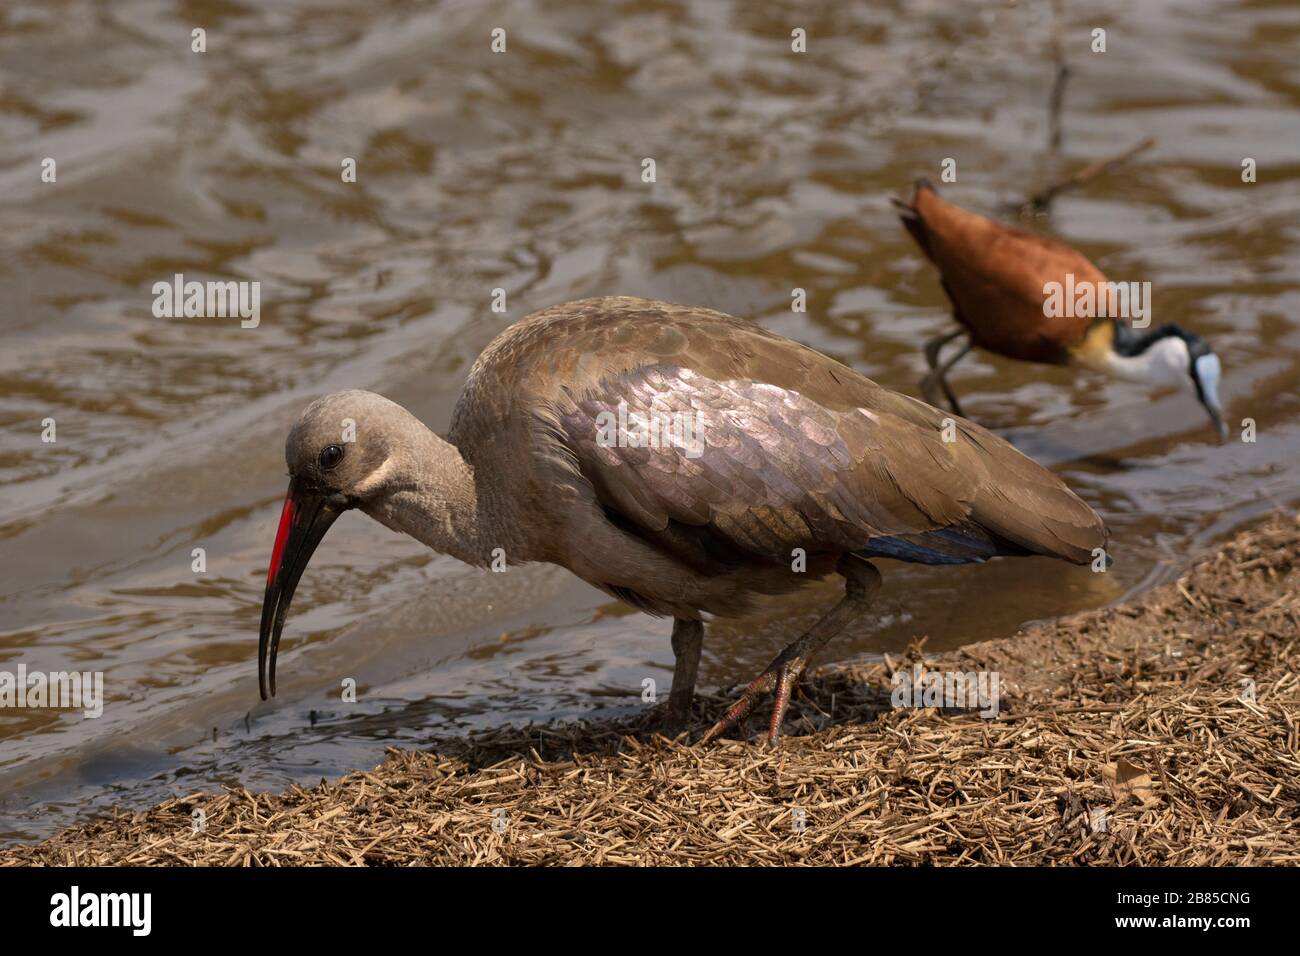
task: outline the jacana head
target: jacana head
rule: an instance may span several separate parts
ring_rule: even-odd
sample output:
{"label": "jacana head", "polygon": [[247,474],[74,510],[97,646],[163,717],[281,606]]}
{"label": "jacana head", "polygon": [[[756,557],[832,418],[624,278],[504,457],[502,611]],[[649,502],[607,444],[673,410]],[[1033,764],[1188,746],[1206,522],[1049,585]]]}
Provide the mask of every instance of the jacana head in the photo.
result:
{"label": "jacana head", "polygon": [[1191,390],[1205,409],[1221,440],[1227,440],[1228,431],[1223,415],[1218,390],[1222,370],[1219,358],[1203,338],[1174,324],[1163,325],[1148,332],[1139,333],[1118,320],[1115,324],[1114,349],[1118,360],[1112,363],[1112,369],[1122,377],[1155,385],[1169,385]]}
{"label": "jacana head", "polygon": [[275,667],[281,633],[295,588],[316,547],[339,515],[352,508],[363,507],[390,489],[394,461],[411,435],[425,427],[405,409],[375,393],[354,390],[332,393],[308,405],[288,435],[285,452],[290,478],[271,557],[262,613],[259,643],[259,683],[262,699],[275,694]]}

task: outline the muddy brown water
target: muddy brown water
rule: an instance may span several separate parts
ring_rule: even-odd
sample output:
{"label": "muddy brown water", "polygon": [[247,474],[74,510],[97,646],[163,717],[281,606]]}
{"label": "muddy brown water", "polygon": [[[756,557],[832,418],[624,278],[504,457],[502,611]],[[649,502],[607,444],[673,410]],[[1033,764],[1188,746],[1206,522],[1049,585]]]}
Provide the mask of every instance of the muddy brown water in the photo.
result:
{"label": "muddy brown water", "polygon": [[[946,570],[882,562],[886,586],[869,625],[829,649],[839,659],[900,649],[919,634],[935,649],[1010,634],[1024,622],[1109,603],[1163,580],[1260,513],[1300,503],[1300,330],[1300,11],[1291,2],[1067,3],[1062,37],[1070,67],[1059,155],[1046,152],[1053,19],[1047,3],[992,4],[506,3],[74,3],[51,0],[0,9],[0,670],[102,670],[108,699],[99,719],[46,709],[0,711],[0,839],[30,839],[115,801],[134,805],[228,783],[273,788],[376,764],[385,748],[488,725],[634,712],[646,676],[666,690],[672,665],[667,623],[629,612],[555,567],[474,572],[351,513],[336,524],[305,576],[288,622],[276,701],[259,703],[254,662],[260,601],[284,480],[283,437],[296,412],[316,394],[346,386],[376,388],[443,429],[470,361],[498,330],[536,308],[585,295],[623,293],[694,303],[742,315],[829,353],[888,386],[916,394],[921,342],[949,323],[940,287],[888,208],[910,179],[957,159],[950,199],[994,214],[1055,176],[1154,135],[1159,144],[1130,165],[1062,197],[1034,227],[1057,234],[1092,256],[1112,278],[1153,283],[1155,322],[1176,321],[1209,337],[1223,358],[1228,421],[1255,419],[1259,441],[1218,444],[1192,398],[974,355],[952,377],[970,413],[1060,472],[1111,524],[1116,564],[1106,575],[1037,558]],[[700,681],[708,687],[749,678],[835,595],[830,582],[710,631]],[[154,318],[151,286],[174,275],[261,282],[261,320]],[[790,30],[807,29],[809,53],[790,53]],[[790,311],[793,287],[808,289],[808,313]],[[492,28],[507,29],[507,52],[489,51]],[[342,158],[357,159],[357,183],[341,183]],[[207,53],[190,52],[192,28],[206,29]],[[1089,51],[1093,27],[1107,30],[1106,53]],[[640,182],[642,158],[655,158],[657,183]],[[1258,182],[1240,181],[1244,157],[1258,161]],[[492,289],[507,290],[507,314],[491,311]],[[341,703],[340,682],[352,677],[359,702]],[[43,158],[56,159],[57,182],[40,182]],[[193,548],[206,549],[206,573],[192,572]],[[56,419],[56,442],[41,441],[43,419]]]}

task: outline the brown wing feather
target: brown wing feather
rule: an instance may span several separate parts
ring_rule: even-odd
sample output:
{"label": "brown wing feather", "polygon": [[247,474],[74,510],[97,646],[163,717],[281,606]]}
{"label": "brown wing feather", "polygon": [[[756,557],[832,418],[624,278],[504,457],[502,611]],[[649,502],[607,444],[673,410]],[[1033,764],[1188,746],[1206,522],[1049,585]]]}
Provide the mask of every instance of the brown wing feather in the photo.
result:
{"label": "brown wing feather", "polygon": [[[854,551],[928,563],[962,563],[1004,554],[1040,553],[1082,562],[1104,541],[1104,530],[1095,513],[1051,474],[978,426],[956,420],[954,443],[943,442],[943,413],[880,389],[870,407],[830,410],[807,395],[751,380],[717,382],[680,367],[655,366],[604,379],[560,414],[561,427],[576,461],[605,506],[683,558],[698,560],[703,553],[726,564],[756,559],[787,563],[795,547],[812,554]],[[614,417],[621,404],[628,416],[648,421],[654,412],[694,419],[700,442],[640,447],[601,444],[599,422]]]}

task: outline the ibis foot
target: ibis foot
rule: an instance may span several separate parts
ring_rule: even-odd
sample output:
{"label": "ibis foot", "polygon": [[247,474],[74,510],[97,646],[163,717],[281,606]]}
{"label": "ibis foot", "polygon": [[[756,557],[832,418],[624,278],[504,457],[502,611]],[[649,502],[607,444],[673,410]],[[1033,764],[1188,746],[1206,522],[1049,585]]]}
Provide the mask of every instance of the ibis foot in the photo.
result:
{"label": "ibis foot", "polygon": [[657,733],[669,739],[674,739],[687,729],[690,717],[689,707],[684,709],[671,698],[653,706],[642,720],[641,727],[644,731]]}
{"label": "ibis foot", "polygon": [[773,744],[777,742],[793,688],[811,656],[835,636],[855,622],[870,607],[870,598],[881,585],[881,577],[874,565],[862,558],[849,554],[842,557],[836,569],[845,577],[845,596],[806,633],[788,645],[746,689],[742,695],[704,735],[698,744],[707,744],[746,717],[762,696],[773,693],[773,705],[767,740]]}

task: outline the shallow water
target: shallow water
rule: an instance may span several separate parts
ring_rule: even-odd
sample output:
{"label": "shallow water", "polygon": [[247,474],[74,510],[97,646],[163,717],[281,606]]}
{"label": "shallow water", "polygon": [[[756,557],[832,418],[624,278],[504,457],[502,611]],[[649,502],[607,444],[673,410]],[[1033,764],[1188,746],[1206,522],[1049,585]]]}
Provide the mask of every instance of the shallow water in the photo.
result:
{"label": "shallow water", "polygon": [[[946,570],[882,562],[887,586],[867,627],[832,644],[831,658],[879,654],[926,635],[931,649],[1011,634],[1023,622],[1105,604],[1163,580],[1256,515],[1300,502],[1300,330],[1300,9],[1289,3],[1068,3],[1063,34],[1070,68],[1059,155],[1046,151],[1053,23],[1049,4],[748,4],[736,2],[350,4],[74,3],[51,0],[0,9],[0,488],[0,668],[103,670],[109,699],[98,720],[44,709],[0,713],[0,838],[33,838],[109,802],[140,804],[225,783],[271,788],[376,764],[385,746],[497,723],[635,711],[645,676],[667,689],[672,666],[667,623],[631,613],[554,567],[474,572],[350,513],[331,531],[296,595],[280,660],[280,697],[258,703],[254,650],[265,571],[284,483],[283,436],[298,410],[318,393],[350,386],[378,389],[443,429],[469,362],[497,331],[536,308],[585,295],[623,293],[701,304],[741,315],[828,352],[886,385],[916,394],[921,342],[949,323],[942,291],[888,206],[910,180],[956,157],[959,177],[945,196],[997,215],[1055,176],[1154,135],[1157,147],[1058,202],[1035,224],[1083,249],[1113,278],[1153,283],[1156,322],[1174,321],[1208,336],[1224,360],[1228,421],[1256,420],[1259,441],[1218,445],[1193,399],[974,355],[952,376],[970,414],[1056,469],[1109,520],[1117,564],[1104,576],[1039,558]],[[700,678],[705,687],[749,678],[835,595],[830,582],[711,630]],[[262,320],[154,318],[151,285],[179,271],[189,278],[260,280]],[[789,53],[791,26],[808,29],[809,53]],[[340,183],[341,158],[358,159],[358,183]],[[790,312],[792,287],[808,289],[809,312]],[[339,702],[342,678],[357,679],[359,703]],[[507,54],[489,52],[489,32],[507,28]],[[1094,26],[1108,30],[1108,52],[1088,52]],[[1242,157],[1258,160],[1259,182],[1240,182]],[[193,27],[207,29],[207,53],[189,51]],[[645,156],[657,160],[657,183],[638,181]],[[45,156],[57,159],[57,183],[39,182]],[[490,310],[495,287],[508,290],[508,314]],[[206,549],[207,573],[191,572],[192,548]],[[57,420],[57,442],[39,440],[44,418]]]}

